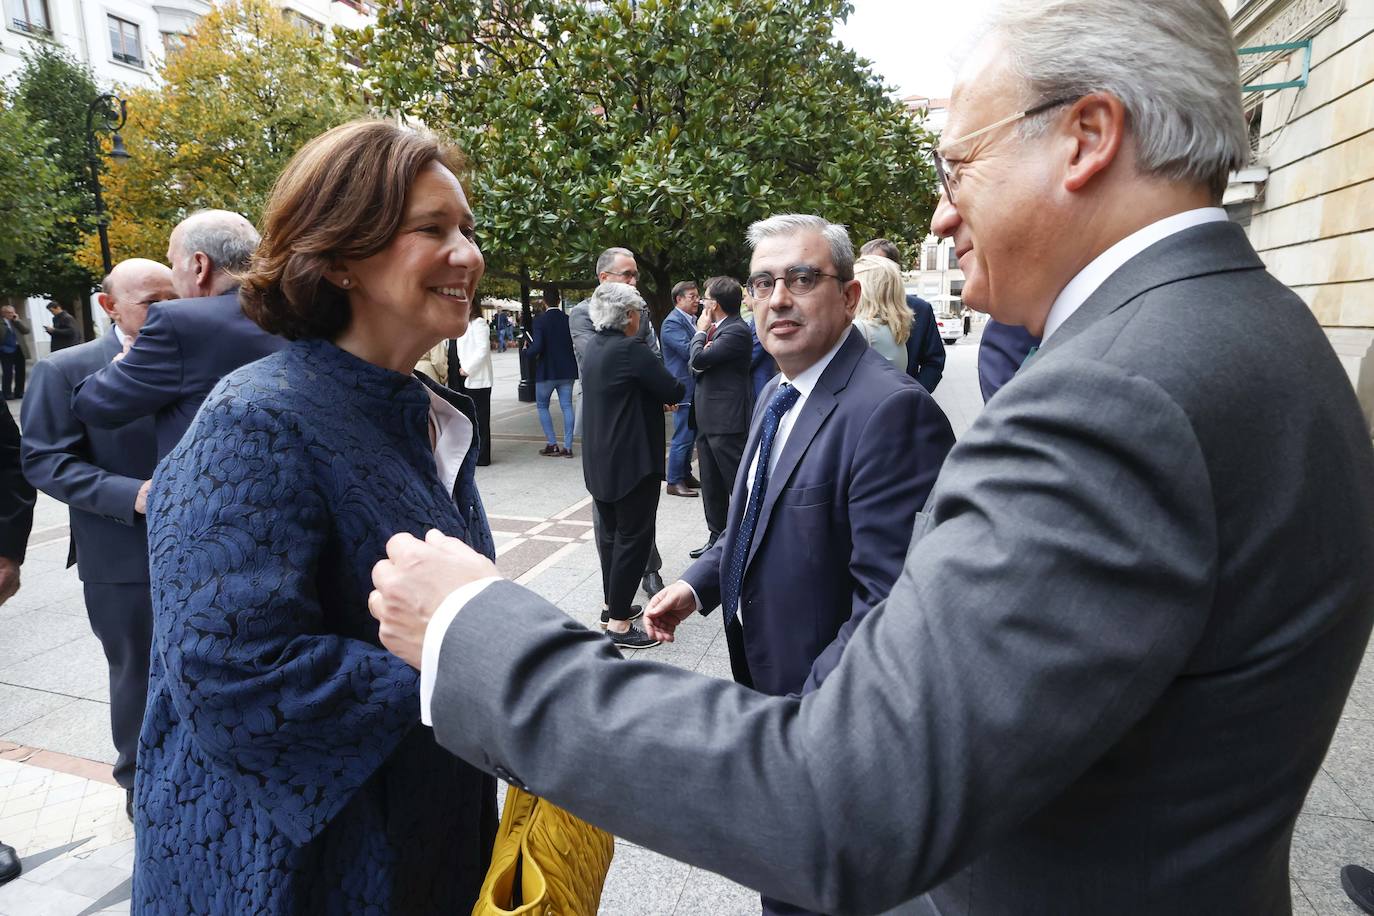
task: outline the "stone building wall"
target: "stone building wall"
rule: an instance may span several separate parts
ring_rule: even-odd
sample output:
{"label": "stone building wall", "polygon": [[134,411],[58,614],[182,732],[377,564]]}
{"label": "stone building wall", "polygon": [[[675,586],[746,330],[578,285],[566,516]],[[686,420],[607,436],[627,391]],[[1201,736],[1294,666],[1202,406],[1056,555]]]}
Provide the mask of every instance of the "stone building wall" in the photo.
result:
{"label": "stone building wall", "polygon": [[[1233,15],[1239,45],[1249,47],[1312,39],[1312,51],[1307,86],[1247,94],[1246,105],[1251,117],[1256,169],[1238,175],[1227,198],[1245,201],[1231,210],[1248,224],[1250,238],[1272,272],[1304,299],[1325,329],[1347,369],[1374,431],[1374,0],[1251,0],[1234,4]],[[1248,85],[1296,80],[1302,75],[1304,51],[1242,57],[1242,73]]]}

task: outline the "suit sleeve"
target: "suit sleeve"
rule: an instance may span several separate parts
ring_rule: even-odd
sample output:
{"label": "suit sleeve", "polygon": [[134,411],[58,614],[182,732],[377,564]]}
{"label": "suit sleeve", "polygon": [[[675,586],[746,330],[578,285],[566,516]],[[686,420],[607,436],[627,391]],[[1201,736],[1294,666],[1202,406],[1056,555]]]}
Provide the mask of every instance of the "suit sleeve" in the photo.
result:
{"label": "suit sleeve", "polygon": [[915,363],[911,362],[911,348],[908,349],[909,355],[908,370],[927,392],[933,393],[942,377],[946,358],[946,351],[933,317],[933,313],[928,310],[925,316],[917,315],[913,330],[913,337],[916,341]]}
{"label": "suit sleeve", "polygon": [[700,372],[735,361],[749,362],[752,352],[752,337],[748,332],[747,326],[740,324],[733,324],[706,344],[706,333],[698,332],[692,339],[690,350],[691,354],[690,365],[694,371]]}
{"label": "suit sleeve", "polygon": [[25,559],[27,543],[31,531],[36,493],[26,478],[21,467],[21,439],[19,429],[8,409],[0,410],[0,556],[22,563]]}
{"label": "suit sleeve", "polygon": [[644,339],[648,347],[655,357],[662,359],[662,353],[659,340],[652,323],[648,317],[646,312],[643,317],[643,326],[646,330],[642,331],[640,336]]}
{"label": "suit sleeve", "polygon": [[673,320],[664,320],[661,337],[663,350],[678,356],[685,364],[691,356],[689,350],[692,334],[688,329],[684,322]]}
{"label": "suit sleeve", "polygon": [[[529,591],[506,581],[492,585],[459,614],[442,639],[433,712],[439,743],[483,768],[500,767],[538,794],[625,839],[801,906],[825,912],[876,913],[907,901],[951,876],[1053,799],[1141,719],[1184,667],[1204,629],[1214,597],[1217,538],[1213,496],[1201,450],[1183,410],[1153,383],[1104,363],[1045,364],[995,400],[954,452],[933,497],[930,517],[889,598],[870,613],[824,686],[803,698],[767,697],[732,683],[649,661],[619,659],[605,642]],[[621,794],[584,774],[652,768],[659,805],[625,806]]]}
{"label": "suit sleeve", "polygon": [[180,342],[166,309],[156,304],[150,309],[148,319],[132,347],[121,360],[103,367],[76,386],[72,406],[77,418],[88,425],[103,428],[114,428],[139,418],[152,415],[180,398],[183,379],[183,364]]}
{"label": "suit sleeve", "polygon": [[[246,411],[246,402],[220,389],[206,402],[193,428],[199,435],[176,463],[164,462],[155,477],[150,502],[150,556],[156,624],[153,644],[163,655],[166,684],[178,714],[189,724],[196,744],[295,845],[303,845],[319,833],[418,722],[418,673],[379,646],[332,633],[315,584],[322,549],[331,531],[332,513],[306,464],[306,444],[287,418],[266,410]],[[274,456],[269,463],[242,458],[246,454]]]}
{"label": "suit sleeve", "polygon": [[672,375],[657,357],[646,348],[633,345],[629,347],[631,355],[633,372],[640,386],[649,392],[657,402],[665,405],[679,403],[685,394],[685,385]]}
{"label": "suit sleeve", "polygon": [[71,386],[60,370],[47,360],[36,363],[23,409],[26,434],[22,444],[24,473],[35,487],[71,507],[132,526],[137,520],[134,504],[143,480],[107,471],[88,461],[89,446],[83,426],[71,411]]}
{"label": "suit sleeve", "polygon": [[531,340],[527,350],[531,359],[537,359],[543,354],[546,344],[547,337],[545,323],[541,316],[533,321]]}
{"label": "suit sleeve", "polygon": [[847,500],[851,543],[849,571],[854,584],[853,612],[830,645],[817,656],[802,692],[814,691],[838,663],[853,633],[871,609],[889,594],[903,567],[908,544],[892,532],[911,531],[918,510],[924,506],[944,462],[956,439],[943,411],[928,394],[909,386],[889,396],[872,414],[855,449]]}
{"label": "suit sleeve", "polygon": [[580,366],[584,357],[585,349],[589,340],[595,333],[589,317],[589,311],[585,304],[580,303],[568,313],[568,327],[573,346],[575,358]]}

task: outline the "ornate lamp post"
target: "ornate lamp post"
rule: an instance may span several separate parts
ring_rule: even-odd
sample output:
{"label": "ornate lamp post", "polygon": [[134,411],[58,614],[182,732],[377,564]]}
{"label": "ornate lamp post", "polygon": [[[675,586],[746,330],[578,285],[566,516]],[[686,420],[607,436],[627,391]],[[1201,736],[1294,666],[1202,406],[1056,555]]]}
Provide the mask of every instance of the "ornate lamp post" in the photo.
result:
{"label": "ornate lamp post", "polygon": [[[114,93],[103,93],[89,104],[86,122],[88,160],[95,203],[95,211],[104,271],[106,275],[112,270],[113,264],[108,235],[108,221],[105,212],[100,182],[101,151],[97,131],[103,130],[112,133],[112,148],[108,157],[118,166],[130,158],[119,131],[127,121],[126,101]],[[84,338],[89,340],[94,338],[94,326],[90,306],[83,309],[82,321]]]}

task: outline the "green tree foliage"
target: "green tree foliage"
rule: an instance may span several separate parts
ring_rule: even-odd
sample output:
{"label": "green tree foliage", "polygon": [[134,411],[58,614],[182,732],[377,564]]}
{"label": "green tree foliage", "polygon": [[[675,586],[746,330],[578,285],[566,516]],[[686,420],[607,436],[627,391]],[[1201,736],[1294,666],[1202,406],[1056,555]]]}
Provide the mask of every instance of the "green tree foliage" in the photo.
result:
{"label": "green tree foliage", "polygon": [[[0,171],[6,191],[0,193],[18,208],[5,214],[5,222],[18,223],[0,231],[22,233],[20,244],[0,256],[0,289],[14,295],[43,295],[70,304],[89,292],[99,276],[76,258],[85,234],[93,229],[93,199],[90,192],[85,129],[88,107],[98,94],[90,72],[58,47],[41,43],[33,53],[26,52],[6,109],[1,145],[20,144],[22,149],[6,149],[2,155],[19,163],[36,152],[33,143],[38,143],[40,162],[23,167],[27,171]],[[21,188],[12,197],[8,187],[12,180]]]}
{"label": "green tree foliage", "polygon": [[59,218],[74,208],[67,175],[60,166],[47,123],[31,119],[31,115],[4,92],[0,92],[0,296],[11,294],[26,295],[32,291],[16,270],[22,263],[35,263],[59,224]]}
{"label": "green tree foliage", "polygon": [[[136,256],[163,259],[170,230],[189,212],[207,207],[238,211],[257,223],[275,178],[302,144],[331,127],[367,113],[355,75],[325,37],[296,26],[265,0],[239,0],[213,8],[158,69],[160,87],[127,93],[129,122],[123,133],[131,158],[123,168],[112,170],[104,185],[107,206],[111,212],[110,237],[117,259]],[[99,247],[92,236],[83,255],[86,263],[99,264]]]}
{"label": "green tree foliage", "polygon": [[357,35],[355,50],[380,101],[458,139],[473,163],[473,200],[491,270],[510,277],[527,270],[537,280],[590,279],[596,252],[615,244],[635,250],[646,290],[662,315],[673,281],[723,272],[741,276],[748,263],[743,234],[751,221],[779,212],[813,212],[849,225],[856,243],[876,235],[909,240],[924,238],[935,198],[933,173],[922,152],[929,139],[859,58],[833,41],[833,23],[852,9],[846,0],[645,0],[590,5],[574,0],[397,0],[383,8],[377,25]]}

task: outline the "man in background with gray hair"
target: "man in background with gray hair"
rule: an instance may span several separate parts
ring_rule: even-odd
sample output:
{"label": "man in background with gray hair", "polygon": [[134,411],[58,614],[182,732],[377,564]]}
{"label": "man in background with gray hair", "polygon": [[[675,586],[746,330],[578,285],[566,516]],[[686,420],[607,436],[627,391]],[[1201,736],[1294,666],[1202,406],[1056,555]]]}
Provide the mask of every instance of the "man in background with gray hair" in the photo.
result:
{"label": "man in background with gray hair", "polygon": [[207,210],[192,214],[176,227],[169,238],[167,258],[172,271],[172,285],[178,298],[153,306],[136,341],[111,363],[82,382],[75,390],[73,408],[77,418],[91,427],[116,428],[141,417],[154,416],[157,434],[157,454],[159,461],[179,441],[205,397],[224,374],[281,348],[285,341],[262,330],[243,313],[238,300],[238,274],[246,269],[260,238],[255,228],[240,214],[219,210]]}
{"label": "man in background with gray hair", "polygon": [[[1289,914],[1291,832],[1338,721],[1374,622],[1374,452],[1351,384],[1310,309],[1268,273],[1241,229],[1218,206],[1230,172],[1244,164],[1248,148],[1230,17],[1216,0],[1003,0],[957,79],[939,152],[944,190],[932,228],[955,242],[968,303],[1043,338],[1039,349],[985,408],[944,465],[891,594],[853,632],[840,664],[805,698],[765,697],[666,666],[608,659],[595,634],[574,634],[557,608],[496,575],[490,562],[452,541],[394,537],[372,601],[383,643],[423,666],[422,710],[441,744],[630,841],[808,907],[834,912],[1067,916],[1183,914]],[[585,778],[610,769],[649,772],[657,805],[625,806],[620,786]],[[645,704],[613,703],[632,690]]]}
{"label": "man in background with gray hair", "polygon": [[[597,283],[618,282],[637,288],[639,274],[634,253],[625,248],[613,247],[601,252],[596,263]],[[589,299],[579,303],[568,312],[568,324],[580,374],[586,348],[596,332],[591,321]],[[641,582],[646,595],[651,597],[663,589],[664,585],[661,574],[662,558],[654,540]],[[661,348],[654,329],[650,314],[646,310],[635,335],[645,342],[655,356],[662,360]],[[635,615],[642,614],[642,605],[635,605],[634,610]],[[594,522],[599,534],[599,521],[594,512]]]}

